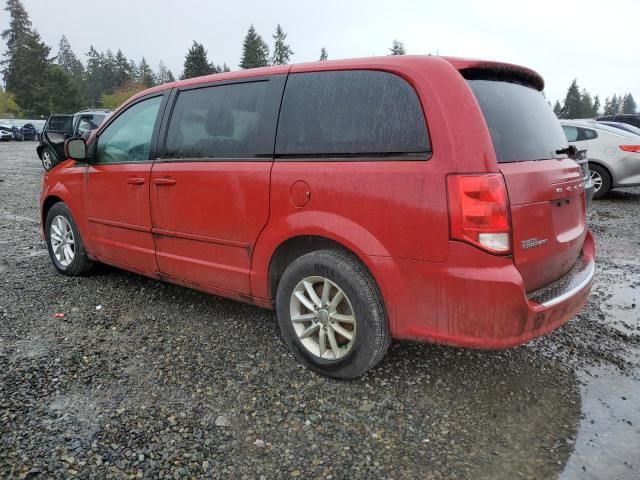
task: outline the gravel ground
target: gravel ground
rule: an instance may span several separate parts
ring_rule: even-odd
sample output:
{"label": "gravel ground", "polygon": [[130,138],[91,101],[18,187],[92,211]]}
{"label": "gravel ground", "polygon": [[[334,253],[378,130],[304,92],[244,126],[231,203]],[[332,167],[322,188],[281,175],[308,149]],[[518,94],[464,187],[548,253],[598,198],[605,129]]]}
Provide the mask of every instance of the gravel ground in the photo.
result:
{"label": "gravel ground", "polygon": [[[406,342],[394,343],[380,366],[356,381],[344,382],[322,378],[298,366],[281,341],[274,313],[106,267],[87,278],[68,278],[54,273],[38,230],[38,199],[42,170],[35,153],[35,142],[0,144],[0,478],[291,478],[557,478],[569,462],[577,472],[589,472],[591,465],[580,459],[577,445],[589,444],[589,436],[604,432],[584,408],[590,380],[599,371],[631,383],[637,392],[640,337],[637,302],[640,290],[639,189],[631,189],[595,203],[589,218],[598,243],[598,281],[590,303],[578,317],[551,335],[506,352],[479,352]],[[636,409],[621,416],[633,452],[640,450],[640,412]],[[604,449],[604,463],[625,463],[621,475],[639,476],[640,469],[633,459],[615,457],[613,444]]]}

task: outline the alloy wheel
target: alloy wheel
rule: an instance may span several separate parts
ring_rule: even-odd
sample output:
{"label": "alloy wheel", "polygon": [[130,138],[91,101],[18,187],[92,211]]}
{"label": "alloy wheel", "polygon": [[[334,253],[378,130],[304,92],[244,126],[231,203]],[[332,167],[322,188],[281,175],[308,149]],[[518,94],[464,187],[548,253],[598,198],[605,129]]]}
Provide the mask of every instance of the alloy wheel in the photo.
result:
{"label": "alloy wheel", "polygon": [[50,231],[50,240],[52,250],[57,260],[62,266],[67,267],[73,262],[75,255],[75,242],[72,228],[68,220],[63,215],[58,215],[52,220]]}
{"label": "alloy wheel", "polygon": [[336,360],[345,356],[353,347],[356,335],[356,317],[348,297],[340,287],[330,280],[321,276],[309,276],[299,282],[292,292],[290,302],[290,318],[298,338],[307,351],[319,358],[327,360]]}
{"label": "alloy wheel", "polygon": [[594,188],[594,192],[598,192],[602,186],[603,182],[602,176],[596,171],[594,170],[590,170],[590,177],[592,181]]}
{"label": "alloy wheel", "polygon": [[42,159],[44,168],[47,170],[51,169],[52,165],[52,162],[51,155],[48,150],[44,150],[42,154]]}

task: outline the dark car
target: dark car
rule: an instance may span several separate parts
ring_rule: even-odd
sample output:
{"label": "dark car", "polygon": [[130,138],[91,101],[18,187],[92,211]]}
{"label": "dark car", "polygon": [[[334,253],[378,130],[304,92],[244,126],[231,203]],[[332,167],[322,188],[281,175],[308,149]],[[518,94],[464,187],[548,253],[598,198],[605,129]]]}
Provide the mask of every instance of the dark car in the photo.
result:
{"label": "dark car", "polygon": [[0,141],[9,141],[13,139],[13,134],[11,128],[12,127],[4,126],[0,126]]}
{"label": "dark car", "polygon": [[69,138],[77,137],[88,138],[91,132],[100,126],[106,117],[109,115],[110,111],[106,110],[87,110],[71,114],[55,114],[50,116],[43,129],[40,138],[40,143],[37,148],[37,153],[43,164],[44,170],[48,170],[61,161],[64,157],[64,141]]}
{"label": "dark car", "polygon": [[29,123],[23,125],[20,129],[20,131],[22,135],[24,140],[36,140],[38,136],[38,134],[37,130],[33,124]]}
{"label": "dark car", "polygon": [[634,114],[620,114],[600,116],[595,120],[600,121],[608,121],[626,123],[634,126],[640,128],[640,113],[636,113]]}
{"label": "dark car", "polygon": [[12,126],[11,129],[13,137],[13,140],[19,141],[23,141],[24,139],[24,137],[21,131],[21,129],[15,126]]}

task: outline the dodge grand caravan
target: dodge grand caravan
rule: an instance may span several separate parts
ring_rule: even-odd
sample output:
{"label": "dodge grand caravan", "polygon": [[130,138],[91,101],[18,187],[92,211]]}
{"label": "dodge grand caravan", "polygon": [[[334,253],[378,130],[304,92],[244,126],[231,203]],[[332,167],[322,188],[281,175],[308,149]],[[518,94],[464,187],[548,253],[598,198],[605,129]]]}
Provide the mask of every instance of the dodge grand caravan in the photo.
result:
{"label": "dodge grand caravan", "polygon": [[355,377],[380,362],[392,338],[437,342],[457,346],[494,349],[515,346],[557,328],[576,314],[587,301],[594,275],[594,241],[586,226],[583,178],[560,126],[542,94],[543,79],[532,70],[510,64],[429,56],[396,56],[270,67],[218,74],[154,87],[131,98],[86,141],[81,138],[66,140],[66,160],[44,175],[41,202],[43,232],[54,267],[67,276],[87,274],[93,262],[102,262],[145,275],[276,310],[285,343],[302,363],[321,374],[342,378]]}

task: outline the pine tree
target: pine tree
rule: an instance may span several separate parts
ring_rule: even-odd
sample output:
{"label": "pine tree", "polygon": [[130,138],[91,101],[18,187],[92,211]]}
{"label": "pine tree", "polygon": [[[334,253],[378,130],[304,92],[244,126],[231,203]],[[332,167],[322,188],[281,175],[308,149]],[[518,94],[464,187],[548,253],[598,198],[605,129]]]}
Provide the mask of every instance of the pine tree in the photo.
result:
{"label": "pine tree", "polygon": [[156,77],[156,84],[161,84],[174,82],[175,79],[172,73],[166,66],[162,60],[160,60]]}
{"label": "pine tree", "polygon": [[117,88],[132,81],[133,77],[131,66],[129,61],[120,49],[116,52],[115,59],[115,66],[113,74],[114,80],[114,87]]}
{"label": "pine tree", "polygon": [[13,62],[18,46],[24,42],[26,37],[30,36],[32,24],[25,9],[20,0],[8,0],[4,10],[8,12],[10,17],[9,27],[1,33],[1,37],[6,43],[6,51],[4,55],[4,60],[0,63],[4,66],[2,71],[4,82],[7,83],[7,77],[11,74],[10,71],[13,67]]}
{"label": "pine tree", "polygon": [[631,113],[636,113],[637,107],[636,103],[631,93],[627,93],[624,97],[622,104],[622,113],[628,114]]}
{"label": "pine tree", "polygon": [[553,110],[557,117],[560,118],[562,110],[562,107],[559,101],[560,100],[556,100]]}
{"label": "pine tree", "polygon": [[73,78],[81,79],[84,73],[84,67],[81,61],[77,57],[71,48],[71,46],[65,35],[63,35],[58,46],[58,54],[56,58],[56,63],[69,75]]}
{"label": "pine tree", "polygon": [[582,110],[582,103],[581,94],[577,83],[577,79],[574,79],[571,84],[567,92],[563,105],[560,118],[571,119],[580,118]]}
{"label": "pine tree", "polygon": [[229,72],[231,71],[227,64],[226,65],[226,61],[222,66],[220,71],[223,72]]}
{"label": "pine tree", "polygon": [[403,42],[394,39],[392,45],[393,46],[389,49],[390,51],[390,55],[405,55],[406,51]]}
{"label": "pine tree", "polygon": [[137,76],[136,81],[148,88],[155,84],[155,76],[153,71],[149,65],[143,56],[138,67]]}
{"label": "pine tree", "polygon": [[615,114],[620,113],[621,107],[621,99],[615,94],[614,94],[611,100],[611,105],[610,103],[611,110],[611,114]]}
{"label": "pine tree", "polygon": [[209,61],[207,57],[207,52],[202,44],[198,43],[194,40],[192,45],[186,55],[184,65],[184,70],[181,78],[184,79],[206,75],[214,73],[214,66]]}
{"label": "pine tree", "polygon": [[275,34],[273,35],[274,41],[274,48],[273,55],[271,61],[272,65],[283,65],[289,63],[291,57],[294,53],[288,44],[285,43],[287,35],[282,29],[280,24],[278,24],[276,30]]}
{"label": "pine tree", "polygon": [[328,60],[328,55],[327,51],[325,47],[322,47],[321,50],[320,58],[319,59],[320,61],[324,61]]}
{"label": "pine tree", "polygon": [[256,31],[253,25],[251,25],[244,39],[242,57],[239,66],[244,69],[267,66],[269,63],[269,48],[262,38]]}
{"label": "pine tree", "polygon": [[588,118],[593,116],[593,102],[590,94],[583,87],[581,97],[581,106],[579,114],[579,118]]}
{"label": "pine tree", "polygon": [[595,95],[591,115],[589,116],[594,117],[598,117],[601,104],[600,106],[600,100],[598,95]]}

